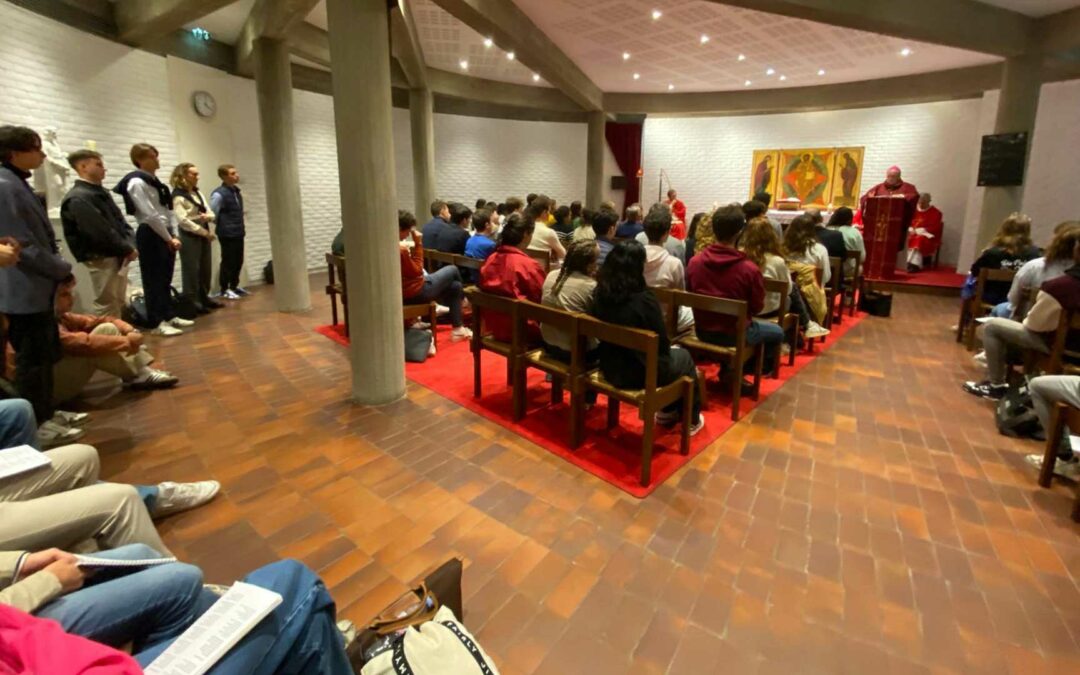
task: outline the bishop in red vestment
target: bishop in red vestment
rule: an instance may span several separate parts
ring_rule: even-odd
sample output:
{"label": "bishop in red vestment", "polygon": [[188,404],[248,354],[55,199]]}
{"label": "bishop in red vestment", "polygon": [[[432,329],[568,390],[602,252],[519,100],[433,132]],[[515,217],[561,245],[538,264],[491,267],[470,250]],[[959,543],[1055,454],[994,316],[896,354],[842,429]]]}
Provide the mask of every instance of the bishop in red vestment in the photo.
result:
{"label": "bishop in red vestment", "polygon": [[686,230],[686,207],[684,203],[677,198],[677,191],[673,189],[669,189],[667,193],[668,198],[664,203],[669,206],[673,217],[673,223],[671,232],[671,236],[681,240],[685,239],[687,235]]}
{"label": "bishop in red vestment", "polygon": [[919,198],[908,239],[907,267],[909,272],[916,272],[922,269],[924,258],[934,256],[940,248],[943,231],[943,218],[940,210],[931,205],[931,193],[922,193]]}
{"label": "bishop in red vestment", "polygon": [[871,197],[888,197],[900,195],[905,199],[905,209],[903,225],[905,230],[900,239],[902,251],[903,244],[906,239],[906,233],[910,226],[914,217],[919,196],[917,188],[913,184],[902,181],[901,170],[898,166],[892,166],[887,171],[886,180],[870,189],[860,200],[860,210],[865,213],[867,199]]}

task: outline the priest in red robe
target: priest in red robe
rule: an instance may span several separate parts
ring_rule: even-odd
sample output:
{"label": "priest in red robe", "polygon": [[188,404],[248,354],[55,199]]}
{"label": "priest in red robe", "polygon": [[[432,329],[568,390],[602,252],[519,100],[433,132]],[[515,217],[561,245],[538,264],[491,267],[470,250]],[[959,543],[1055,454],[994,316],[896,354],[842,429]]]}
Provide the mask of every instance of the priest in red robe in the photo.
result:
{"label": "priest in red robe", "polygon": [[686,238],[687,234],[685,222],[686,222],[686,207],[684,203],[677,198],[677,191],[674,189],[669,189],[667,193],[667,199],[664,203],[669,207],[672,213],[673,221],[671,236],[681,240]]}
{"label": "priest in red robe", "polygon": [[905,207],[903,224],[904,230],[900,239],[900,249],[902,251],[907,232],[910,227],[915,214],[919,195],[917,188],[913,184],[902,181],[901,169],[897,166],[892,166],[887,171],[886,180],[870,189],[860,200],[860,210],[865,214],[867,199],[871,197],[885,197],[902,196],[905,201]]}
{"label": "priest in red robe", "polygon": [[907,267],[909,272],[913,273],[922,270],[924,259],[935,255],[940,248],[943,231],[943,216],[939,209],[931,205],[932,194],[925,192],[920,194],[908,239]]}

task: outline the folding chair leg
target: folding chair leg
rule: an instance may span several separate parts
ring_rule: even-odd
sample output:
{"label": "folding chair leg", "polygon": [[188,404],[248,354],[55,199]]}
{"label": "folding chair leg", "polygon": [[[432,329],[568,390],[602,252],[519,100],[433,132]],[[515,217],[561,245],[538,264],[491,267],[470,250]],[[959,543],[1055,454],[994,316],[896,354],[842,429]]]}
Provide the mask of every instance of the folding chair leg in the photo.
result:
{"label": "folding chair leg", "polygon": [[653,448],[655,420],[654,416],[651,410],[644,408],[644,426],[642,442],[641,486],[648,486],[651,478],[651,463]]}

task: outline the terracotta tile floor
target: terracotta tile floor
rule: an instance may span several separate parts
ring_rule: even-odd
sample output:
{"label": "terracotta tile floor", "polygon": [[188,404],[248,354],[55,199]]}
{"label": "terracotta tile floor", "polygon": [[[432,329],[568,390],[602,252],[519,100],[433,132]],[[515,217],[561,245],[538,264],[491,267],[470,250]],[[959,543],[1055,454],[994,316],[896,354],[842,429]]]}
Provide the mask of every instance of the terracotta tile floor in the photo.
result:
{"label": "terracotta tile floor", "polygon": [[176,554],[203,567],[210,581],[227,581],[280,556],[297,557],[321,572],[345,617],[362,622],[400,593],[403,583],[451,555],[465,557],[466,621],[506,673],[1003,673],[1080,672],[1080,529],[1068,520],[1072,494],[1068,485],[1041,490],[1022,456],[1039,445],[998,436],[989,404],[962,394],[958,383],[979,374],[948,331],[956,313],[954,300],[898,294],[892,320],[868,319],[650,497],[639,502],[419,386],[409,384],[408,399],[378,410],[350,406],[346,350],[310,330],[329,316],[325,297],[313,292],[315,309],[303,315],[274,314],[269,289],[260,288],[254,297],[200,322],[192,334],[152,345],[183,382],[172,392],[137,395],[111,391],[87,402],[98,414],[87,439],[101,450],[106,476],[129,481],[219,479],[225,493],[211,505],[160,524]]}

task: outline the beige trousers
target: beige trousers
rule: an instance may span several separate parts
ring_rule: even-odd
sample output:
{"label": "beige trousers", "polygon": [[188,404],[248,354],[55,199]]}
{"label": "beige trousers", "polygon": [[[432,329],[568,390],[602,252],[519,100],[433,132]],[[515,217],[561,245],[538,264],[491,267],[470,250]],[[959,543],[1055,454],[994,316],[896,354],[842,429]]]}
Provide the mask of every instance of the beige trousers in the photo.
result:
{"label": "beige trousers", "polygon": [[93,288],[94,298],[93,313],[98,316],[111,316],[120,318],[123,307],[126,303],[126,296],[128,281],[128,267],[123,265],[119,258],[109,258],[89,261],[84,263],[88,270]]}
{"label": "beige trousers", "polygon": [[97,452],[93,447],[85,445],[71,445],[47,451],[53,465],[20,476],[0,481],[0,550],[23,550],[36,551],[54,547],[69,550],[91,539],[103,550],[133,543],[145,544],[166,555],[171,555],[158,535],[144,504],[133,485],[97,483],[100,467]]}
{"label": "beige trousers", "polygon": [[[108,355],[92,357],[65,356],[54,367],[54,380],[53,403],[58,404],[71,400],[78,396],[95,373],[100,370],[115,376],[124,381],[129,381],[133,379],[154,360],[144,345],[136,355],[130,355],[113,353]],[[119,330],[113,324],[104,324],[91,331],[96,335],[120,335]]]}

